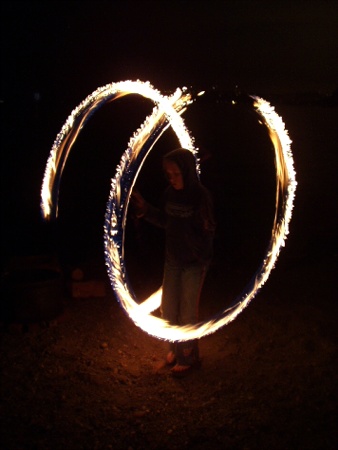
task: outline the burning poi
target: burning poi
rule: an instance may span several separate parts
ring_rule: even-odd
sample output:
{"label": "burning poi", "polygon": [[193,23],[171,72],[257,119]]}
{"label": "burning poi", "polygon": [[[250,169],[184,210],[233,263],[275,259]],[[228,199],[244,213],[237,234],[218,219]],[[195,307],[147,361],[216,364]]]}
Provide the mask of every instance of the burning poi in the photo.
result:
{"label": "burning poi", "polygon": [[135,295],[129,285],[124,260],[124,251],[125,229],[130,196],[138,175],[147,156],[166,129],[171,126],[177,137],[180,147],[190,150],[195,156],[197,170],[199,173],[198,151],[194,145],[194,140],[185,125],[181,115],[195,99],[186,88],[178,89],[170,96],[164,96],[148,82],[134,81],[123,81],[98,88],[74,109],[65,122],[54,142],[47,163],[41,191],[41,209],[45,220],[56,219],[58,212],[58,195],[62,173],[70,151],[85,123],[94,112],[105,103],[130,94],[137,94],[152,101],[155,105],[152,113],[132,136],[113,177],[104,221],[104,248],[107,269],[113,291],[121,305],[137,326],[155,337],[171,341],[183,341],[200,338],[217,330],[232,321],[251,301],[268,278],[276,262],[288,234],[296,187],[296,183],[290,139],[281,118],[267,101],[255,96],[251,96],[253,108],[268,131],[274,150],[276,173],[276,190],[275,213],[271,237],[265,256],[253,279],[233,301],[232,306],[222,311],[210,320],[193,325],[175,326],[151,314],[161,305],[161,288],[140,304],[136,300]]}

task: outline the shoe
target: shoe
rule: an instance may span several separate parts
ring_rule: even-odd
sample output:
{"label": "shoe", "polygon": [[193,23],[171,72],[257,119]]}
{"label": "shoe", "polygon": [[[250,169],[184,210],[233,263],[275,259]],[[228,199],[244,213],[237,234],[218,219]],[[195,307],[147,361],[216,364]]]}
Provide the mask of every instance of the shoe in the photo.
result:
{"label": "shoe", "polygon": [[186,376],[192,372],[192,371],[201,367],[201,362],[202,361],[198,360],[197,361],[190,365],[182,365],[176,364],[171,370],[171,374],[176,378],[182,378]]}

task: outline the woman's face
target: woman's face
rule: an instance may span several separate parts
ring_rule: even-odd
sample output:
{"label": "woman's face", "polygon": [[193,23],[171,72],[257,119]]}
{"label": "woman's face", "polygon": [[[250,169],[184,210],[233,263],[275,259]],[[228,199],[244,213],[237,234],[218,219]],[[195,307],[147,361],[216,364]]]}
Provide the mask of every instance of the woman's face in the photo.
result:
{"label": "woman's face", "polygon": [[168,160],[169,161],[164,161],[163,165],[164,171],[166,175],[169,182],[174,189],[178,190],[182,190],[184,187],[184,183],[182,174],[177,164],[173,162]]}

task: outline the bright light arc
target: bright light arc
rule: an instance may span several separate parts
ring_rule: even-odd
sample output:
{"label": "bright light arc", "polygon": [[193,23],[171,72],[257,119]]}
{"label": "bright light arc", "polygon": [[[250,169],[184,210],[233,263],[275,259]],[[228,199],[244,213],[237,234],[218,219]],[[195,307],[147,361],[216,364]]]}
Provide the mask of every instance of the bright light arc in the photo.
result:
{"label": "bright light arc", "polygon": [[45,219],[55,218],[57,214],[58,190],[62,172],[71,148],[83,126],[91,113],[104,103],[131,93],[136,93],[154,102],[155,106],[153,112],[145,121],[130,140],[127,149],[123,154],[111,184],[104,225],[104,245],[107,268],[112,287],[120,303],[135,323],[148,333],[159,338],[173,341],[195,339],[211,333],[232,321],[251,301],[266,281],[274,266],[289,231],[288,225],[291,217],[296,186],[296,182],[289,137],[282,120],[269,103],[258,97],[252,97],[254,103],[253,107],[268,131],[275,150],[277,188],[276,193],[276,213],[270,243],[265,257],[252,282],[235,301],[231,307],[222,312],[212,320],[182,327],[172,326],[163,320],[150,314],[160,306],[161,298],[161,288],[141,304],[138,303],[128,284],[124,262],[124,236],[129,200],[131,192],[143,163],[156,142],[170,125],[176,134],[180,146],[188,149],[196,155],[196,164],[199,171],[197,150],[194,146],[194,142],[182,119],[181,114],[193,101],[186,89],[178,89],[171,97],[163,96],[147,82],[135,81],[126,81],[108,85],[98,89],[89,96],[71,113],[54,142],[47,164],[41,192],[41,208]]}

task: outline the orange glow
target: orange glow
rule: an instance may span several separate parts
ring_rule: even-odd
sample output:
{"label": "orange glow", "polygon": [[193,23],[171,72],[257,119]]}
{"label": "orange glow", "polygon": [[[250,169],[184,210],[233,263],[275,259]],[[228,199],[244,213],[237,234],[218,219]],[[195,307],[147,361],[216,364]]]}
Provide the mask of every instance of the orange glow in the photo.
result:
{"label": "orange glow", "polygon": [[[161,288],[142,303],[138,303],[131,293],[127,280],[124,263],[124,233],[130,195],[144,161],[158,139],[169,126],[173,128],[181,147],[187,148],[197,156],[197,150],[181,116],[193,101],[186,89],[177,89],[171,97],[163,96],[147,82],[135,81],[126,81],[108,85],[98,89],[89,96],[72,112],[55,141],[48,160],[41,193],[41,207],[45,219],[57,217],[58,187],[64,165],[71,148],[88,117],[103,101],[110,100],[133,93],[138,94],[153,101],[156,106],[153,111],[129,141],[128,148],[123,154],[112,181],[104,227],[105,254],[108,273],[112,287],[120,303],[137,326],[153,336],[171,341],[196,339],[214,332],[234,319],[251,301],[266,281],[277,260],[280,251],[284,244],[289,231],[288,225],[291,217],[296,186],[296,182],[289,137],[282,120],[269,103],[259,97],[252,97],[254,101],[254,108],[267,129],[274,148],[275,156],[277,187],[276,194],[276,213],[268,250],[252,285],[246,289],[235,305],[220,312],[217,318],[190,326],[171,326],[165,321],[151,314],[161,305]],[[157,127],[162,126],[160,132],[140,162],[137,158]],[[134,175],[131,183],[125,185],[123,175],[131,169]],[[199,172],[198,159],[195,164]],[[283,211],[278,216],[277,211]]]}

